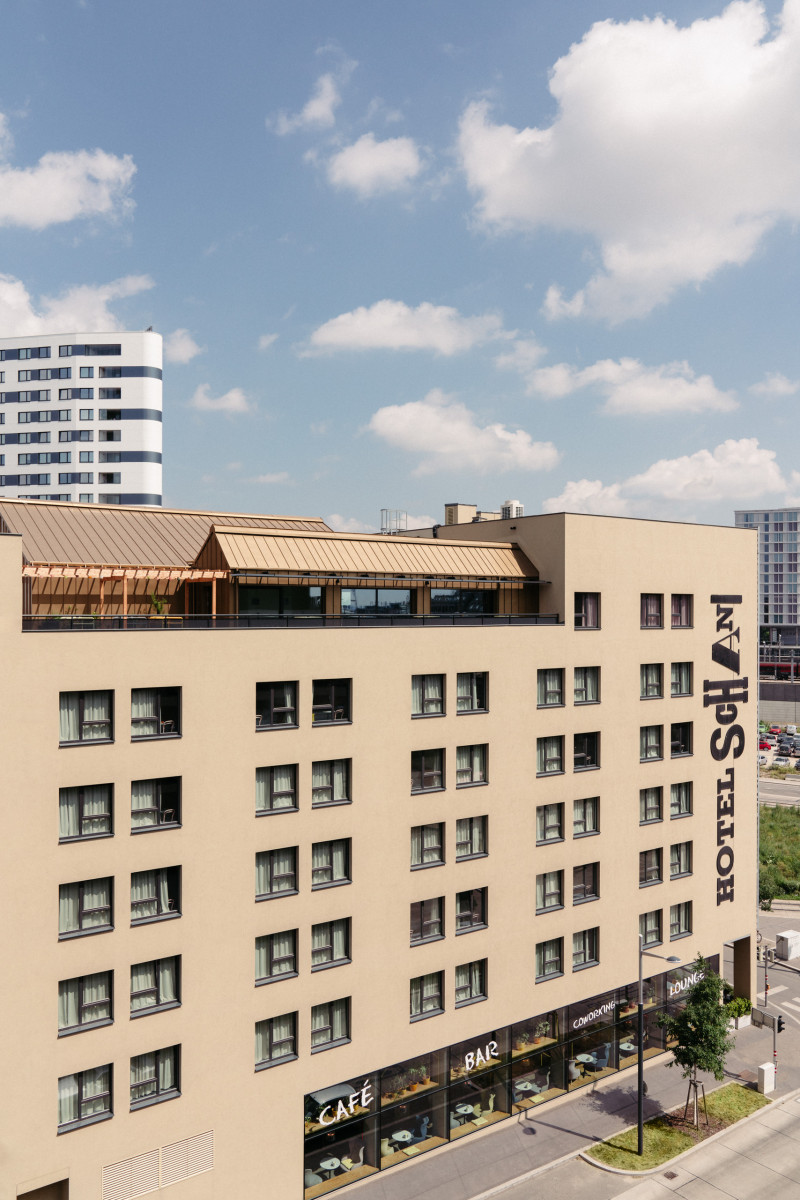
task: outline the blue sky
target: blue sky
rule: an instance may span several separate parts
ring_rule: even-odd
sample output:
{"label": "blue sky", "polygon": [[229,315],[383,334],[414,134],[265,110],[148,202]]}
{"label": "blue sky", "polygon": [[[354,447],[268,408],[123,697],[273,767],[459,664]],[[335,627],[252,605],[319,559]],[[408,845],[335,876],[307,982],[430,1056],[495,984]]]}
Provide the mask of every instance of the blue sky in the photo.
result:
{"label": "blue sky", "polygon": [[232,0],[226,5],[195,0],[6,0],[3,17],[4,67],[0,82],[0,336],[153,326],[164,335],[164,502],[175,506],[318,514],[345,530],[376,527],[382,506],[407,510],[410,523],[441,518],[443,502],[457,499],[490,508],[517,497],[529,513],[562,509],[730,523],[733,509],[800,505],[798,462],[800,138],[800,1],[620,0],[407,0],[402,6],[379,0]]}

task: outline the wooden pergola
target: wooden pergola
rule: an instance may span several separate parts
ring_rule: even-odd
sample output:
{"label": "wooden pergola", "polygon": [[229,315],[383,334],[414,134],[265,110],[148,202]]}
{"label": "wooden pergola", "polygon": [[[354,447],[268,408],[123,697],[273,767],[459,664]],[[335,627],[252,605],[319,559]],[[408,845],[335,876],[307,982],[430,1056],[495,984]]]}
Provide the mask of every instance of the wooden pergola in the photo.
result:
{"label": "wooden pergola", "polygon": [[129,566],[94,564],[81,565],[60,563],[24,564],[22,570],[23,578],[58,580],[98,579],[100,586],[100,616],[104,615],[106,581],[122,581],[122,595],[123,615],[128,616],[128,582],[142,581],[188,583],[211,583],[211,613],[216,616],[216,603],[217,581],[229,578],[229,571],[161,566]]}

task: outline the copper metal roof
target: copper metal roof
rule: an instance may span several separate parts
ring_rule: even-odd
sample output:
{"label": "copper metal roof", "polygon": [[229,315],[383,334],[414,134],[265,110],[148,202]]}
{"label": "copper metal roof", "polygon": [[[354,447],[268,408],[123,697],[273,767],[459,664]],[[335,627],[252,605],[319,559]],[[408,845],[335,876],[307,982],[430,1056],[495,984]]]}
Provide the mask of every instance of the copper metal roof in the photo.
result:
{"label": "copper metal roof", "polygon": [[532,579],[539,573],[528,558],[513,543],[443,541],[371,534],[349,534],[319,531],[268,530],[215,524],[207,543],[195,562],[197,566],[237,571],[302,572],[315,574],[452,577]]}
{"label": "copper metal roof", "polygon": [[288,530],[314,533],[329,532],[329,527],[319,518],[264,516],[126,506],[48,502],[0,498],[0,533],[21,534],[25,562],[72,564],[192,566],[213,527],[241,526],[244,521],[251,528]]}

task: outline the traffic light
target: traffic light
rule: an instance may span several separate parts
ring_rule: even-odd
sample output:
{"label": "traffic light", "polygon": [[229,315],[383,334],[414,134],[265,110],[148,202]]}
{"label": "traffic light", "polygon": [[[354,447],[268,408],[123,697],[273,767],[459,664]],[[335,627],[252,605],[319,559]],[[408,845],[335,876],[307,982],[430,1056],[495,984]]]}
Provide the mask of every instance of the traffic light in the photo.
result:
{"label": "traffic light", "polygon": [[777,1032],[779,1033],[783,1031],[785,1027],[785,1018],[779,1014],[777,1018]]}

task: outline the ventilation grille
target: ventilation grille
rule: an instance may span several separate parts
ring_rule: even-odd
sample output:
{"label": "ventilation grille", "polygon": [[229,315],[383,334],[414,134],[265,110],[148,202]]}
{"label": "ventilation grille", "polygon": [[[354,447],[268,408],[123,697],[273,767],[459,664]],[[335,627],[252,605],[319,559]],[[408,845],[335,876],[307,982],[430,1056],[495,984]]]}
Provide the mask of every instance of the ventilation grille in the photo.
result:
{"label": "ventilation grille", "polygon": [[211,1169],[214,1165],[214,1134],[212,1130],[110,1165],[103,1168],[102,1179],[102,1200],[131,1200]]}

